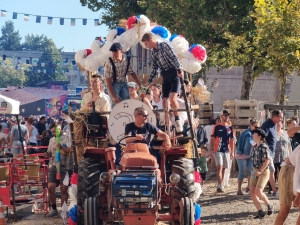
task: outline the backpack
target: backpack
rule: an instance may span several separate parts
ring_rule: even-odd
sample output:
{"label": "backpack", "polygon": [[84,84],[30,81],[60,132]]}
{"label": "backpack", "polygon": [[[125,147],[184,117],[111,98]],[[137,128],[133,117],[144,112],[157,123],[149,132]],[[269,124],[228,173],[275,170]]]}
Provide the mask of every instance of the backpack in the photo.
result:
{"label": "backpack", "polygon": [[[116,67],[114,63],[112,58],[110,57],[109,56],[109,60],[112,66],[113,74],[113,76],[112,81],[115,82],[116,80],[117,73],[116,72]],[[130,56],[127,56],[127,66],[126,71],[124,75],[125,76],[127,75],[130,63]]]}

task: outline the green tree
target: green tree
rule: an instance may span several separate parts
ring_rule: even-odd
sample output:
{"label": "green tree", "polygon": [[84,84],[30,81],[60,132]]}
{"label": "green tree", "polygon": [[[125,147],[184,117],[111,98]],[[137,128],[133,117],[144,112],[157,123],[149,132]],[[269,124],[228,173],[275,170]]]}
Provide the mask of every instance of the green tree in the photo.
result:
{"label": "green tree", "polygon": [[25,73],[28,79],[27,78],[26,86],[34,86],[39,82],[46,80],[66,80],[67,78],[64,74],[63,70],[67,69],[66,68],[62,63],[62,58],[60,52],[56,47],[54,43],[51,39],[48,39],[49,43],[44,50],[43,54],[42,55],[39,59],[36,66],[32,66],[29,70],[28,72],[26,69]]}
{"label": "green tree", "polygon": [[93,11],[96,12],[100,10],[104,10],[102,14],[102,17],[100,23],[103,24],[109,24],[109,27],[116,27],[120,19],[126,19],[131,16],[140,14],[144,14],[146,13],[145,8],[141,7],[140,1],[134,0],[80,0],[82,6],[86,6]]}
{"label": "green tree", "polygon": [[3,50],[11,50],[9,51],[19,50],[21,49],[21,45],[20,42],[22,38],[20,37],[19,32],[20,31],[15,31],[14,24],[13,22],[9,20],[10,21],[6,21],[4,26],[2,26],[1,30],[2,34],[0,38],[0,48]]}
{"label": "green tree", "polygon": [[284,104],[287,99],[286,90],[287,76],[295,74],[299,75],[300,65],[300,58],[299,54],[300,46],[300,1],[276,0],[255,0],[255,11],[254,16],[257,29],[257,35],[256,39],[262,51],[266,52],[267,65],[270,71],[272,71],[279,81],[280,83],[280,96],[279,100],[280,104]]}
{"label": "green tree", "polygon": [[24,71],[27,67],[27,65],[25,64],[14,64],[11,60],[7,58],[6,60],[2,61],[2,57],[1,59],[0,70],[0,87],[2,88],[6,88],[9,86],[23,86],[26,80],[26,77]]}
{"label": "green tree", "polygon": [[[22,48],[25,49],[35,51],[43,51],[48,48],[52,46],[50,45],[53,45],[53,41],[43,34],[41,35],[35,34],[37,35],[31,34],[27,34],[23,43],[22,44]],[[63,48],[60,48],[59,51],[62,51]]]}

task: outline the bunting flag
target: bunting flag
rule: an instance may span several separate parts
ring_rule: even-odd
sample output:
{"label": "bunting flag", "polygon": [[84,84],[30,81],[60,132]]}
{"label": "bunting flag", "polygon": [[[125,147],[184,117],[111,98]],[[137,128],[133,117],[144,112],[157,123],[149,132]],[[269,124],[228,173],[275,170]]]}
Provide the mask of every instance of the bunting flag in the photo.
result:
{"label": "bunting flag", "polygon": [[53,17],[48,17],[47,24],[52,25],[52,23]]}
{"label": "bunting flag", "polygon": [[30,64],[30,60],[28,59],[26,59],[26,64]]}
{"label": "bunting flag", "polygon": [[6,55],[3,55],[2,59],[5,60],[6,60]]}
{"label": "bunting flag", "polygon": [[29,14],[24,14],[24,21],[29,21]]}
{"label": "bunting flag", "polygon": [[[70,25],[72,26],[76,26],[76,20],[82,20],[82,25],[87,25],[88,20],[93,20],[94,22],[94,26],[99,26],[100,24],[99,19],[85,18],[69,18],[59,17],[47,16],[32,14],[28,14],[17,12],[8,11],[1,9],[0,8],[1,17],[6,17],[7,12],[8,13],[12,13],[12,19],[16,19],[18,18],[18,14],[20,14],[24,15],[24,21],[29,21],[29,16],[33,16],[36,17],[36,23],[40,23],[42,22],[41,19],[43,17],[47,18],[47,24],[53,25],[52,24],[53,19],[59,19],[59,24],[61,25],[65,25],[64,21],[65,19],[69,19],[70,21]],[[111,24],[105,24],[108,26]]]}
{"label": "bunting flag", "polygon": [[1,17],[5,17],[6,15],[6,11],[5,10],[1,10]]}
{"label": "bunting flag", "polygon": [[60,25],[64,25],[64,18],[60,18]]}
{"label": "bunting flag", "polygon": [[41,16],[36,16],[36,23],[41,23]]}
{"label": "bunting flag", "polygon": [[76,19],[72,18],[71,19],[71,23],[70,24],[71,26],[75,26],[76,24]]}

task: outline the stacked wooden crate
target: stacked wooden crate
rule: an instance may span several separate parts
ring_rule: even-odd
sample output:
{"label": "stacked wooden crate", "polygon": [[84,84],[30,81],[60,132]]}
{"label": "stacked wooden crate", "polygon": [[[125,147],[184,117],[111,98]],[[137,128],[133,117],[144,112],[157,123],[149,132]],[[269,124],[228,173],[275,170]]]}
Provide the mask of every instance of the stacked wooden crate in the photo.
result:
{"label": "stacked wooden crate", "polygon": [[232,125],[236,128],[238,128],[243,129],[248,127],[251,119],[257,118],[257,110],[258,102],[255,100],[232,100],[228,101],[224,101],[223,104],[224,109],[225,109],[232,115],[230,115],[232,123]]}
{"label": "stacked wooden crate", "polygon": [[213,118],[213,103],[210,103],[206,105],[203,104],[199,105],[198,115],[199,121],[201,125],[207,125],[209,124],[209,120],[212,116]]}

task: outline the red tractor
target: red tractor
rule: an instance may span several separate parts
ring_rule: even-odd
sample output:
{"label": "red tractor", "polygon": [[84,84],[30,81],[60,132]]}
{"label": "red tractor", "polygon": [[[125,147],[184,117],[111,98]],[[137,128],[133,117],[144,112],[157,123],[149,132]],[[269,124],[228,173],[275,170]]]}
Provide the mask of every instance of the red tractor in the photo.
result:
{"label": "red tractor", "polygon": [[[194,182],[195,160],[184,158],[187,153],[187,149],[182,145],[174,146],[167,151],[158,146],[161,156],[159,164],[157,158],[151,154],[146,144],[138,143],[132,143],[125,146],[119,163],[116,165],[116,147],[111,147],[105,148],[89,147],[85,148],[84,159],[79,163],[78,170],[77,219],[77,225],[84,225],[116,224],[133,225],[152,225],[159,221],[167,221],[173,224],[184,225],[194,225],[195,221],[195,200],[199,197],[195,188]],[[120,143],[125,137],[118,141]]]}

